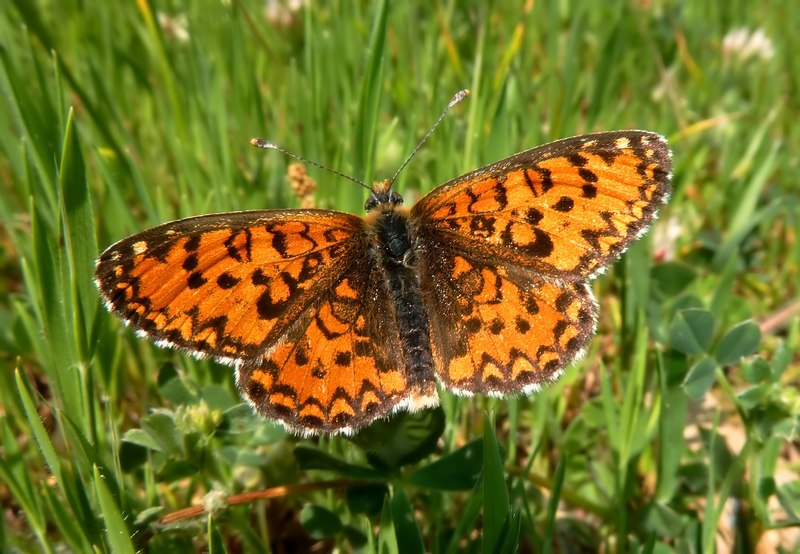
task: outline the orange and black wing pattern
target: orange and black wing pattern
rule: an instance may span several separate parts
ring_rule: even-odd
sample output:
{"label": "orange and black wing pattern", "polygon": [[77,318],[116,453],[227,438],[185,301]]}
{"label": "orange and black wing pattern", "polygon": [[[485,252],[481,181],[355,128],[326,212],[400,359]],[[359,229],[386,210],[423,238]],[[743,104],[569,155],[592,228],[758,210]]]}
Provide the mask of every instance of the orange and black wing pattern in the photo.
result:
{"label": "orange and black wing pattern", "polygon": [[117,242],[101,255],[96,268],[96,282],[109,309],[142,334],[161,345],[182,348],[199,357],[210,356],[237,367],[237,384],[251,404],[262,414],[277,419],[296,432],[346,432],[409,402],[430,403],[435,390],[407,381],[399,354],[401,338],[387,312],[388,297],[384,289],[377,286],[367,254],[363,219],[347,214],[318,210],[286,210],[221,214],[192,218],[165,224]]}
{"label": "orange and black wing pattern", "polygon": [[434,232],[444,241],[480,255],[498,258],[504,262],[529,268],[546,277],[568,280],[585,279],[594,275],[616,259],[651,223],[659,207],[668,200],[670,193],[671,154],[664,137],[645,131],[617,131],[578,136],[557,141],[520,153],[447,182],[424,197],[412,209],[412,217],[426,233]]}
{"label": "orange and black wing pattern", "polygon": [[597,307],[587,281],[613,262],[634,240],[644,232],[670,194],[671,155],[663,137],[646,131],[620,131],[572,137],[529,150],[447,182],[420,200],[411,210],[411,222],[418,236],[421,286],[430,320],[432,347],[441,383],[458,392],[500,394],[531,391],[560,372],[583,353],[594,331]]}
{"label": "orange and black wing pattern", "polygon": [[160,345],[176,347],[236,366],[236,384],[255,409],[300,434],[351,433],[398,409],[417,409],[438,404],[435,380],[458,393],[508,394],[533,391],[581,355],[591,340],[598,312],[588,281],[610,264],[646,229],[670,194],[671,155],[662,137],[645,131],[623,131],[574,137],[531,149],[443,184],[408,211],[388,181],[374,185],[366,218],[324,210],[285,210],[216,214],[168,223],[120,241],[100,255],[95,278],[107,306],[131,326]]}

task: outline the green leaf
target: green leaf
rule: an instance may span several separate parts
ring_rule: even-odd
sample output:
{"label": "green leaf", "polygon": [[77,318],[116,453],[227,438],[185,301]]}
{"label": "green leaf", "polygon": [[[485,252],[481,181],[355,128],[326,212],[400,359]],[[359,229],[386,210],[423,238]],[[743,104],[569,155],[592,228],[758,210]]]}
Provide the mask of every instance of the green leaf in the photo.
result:
{"label": "green leaf", "polygon": [[[176,374],[172,377],[162,382],[161,377],[164,373],[159,373],[159,391],[164,400],[168,402],[174,406],[189,405],[197,403],[199,399],[198,395],[188,387],[186,382]],[[167,365],[171,368],[173,367],[171,363]]]}
{"label": "green leaf", "polygon": [[384,500],[383,508],[381,513],[380,526],[378,534],[378,554],[399,554],[399,549],[395,529],[392,510],[389,496],[387,495]]}
{"label": "green leaf", "polygon": [[721,339],[716,349],[715,357],[720,365],[724,366],[739,362],[741,358],[753,354],[757,349],[761,340],[761,333],[757,324],[751,320],[747,320],[736,325],[729,330]]}
{"label": "green leaf", "polygon": [[20,442],[10,429],[7,418],[3,416],[0,420],[0,442],[3,446],[3,454],[0,458],[0,481],[6,486],[12,497],[18,501],[28,520],[31,525],[31,530],[45,551],[47,548],[48,542],[46,530],[45,516],[41,500],[32,481],[32,477],[22,455]]}
{"label": "green leaf", "polygon": [[212,515],[210,513],[208,519],[207,532],[209,539],[209,543],[208,554],[225,554],[226,551],[224,543],[224,538]]}
{"label": "green leaf", "polygon": [[131,443],[155,451],[164,452],[159,442],[149,433],[141,429],[130,429],[122,434],[122,440],[126,443]]}
{"label": "green leaf", "polygon": [[511,511],[508,515],[503,527],[504,531],[501,541],[495,552],[512,554],[518,552],[519,548],[519,538],[521,530],[521,514],[517,511]]}
{"label": "green leaf", "polygon": [[661,388],[663,406],[659,414],[659,424],[660,434],[659,441],[663,444],[676,445],[673,447],[657,449],[658,455],[657,487],[655,497],[656,501],[666,504],[670,501],[679,489],[680,481],[678,476],[684,451],[684,434],[688,413],[688,398],[684,391],[678,386],[670,386]]}
{"label": "green leaf", "polygon": [[686,354],[695,355],[705,353],[711,344],[713,338],[715,321],[713,316],[710,312],[700,309],[688,309],[677,313],[670,326],[669,341],[671,347]]}
{"label": "green leaf", "polygon": [[93,475],[96,492],[97,493],[107,537],[109,542],[110,550],[115,553],[124,554],[134,554],[136,549],[131,540],[131,532],[125,524],[124,518],[114,498],[111,494],[96,465],[93,470]]}
{"label": "green leaf", "polygon": [[466,502],[460,512],[460,518],[452,537],[451,537],[446,549],[447,554],[454,554],[464,550],[462,543],[469,543],[472,541],[471,536],[479,516],[481,507],[483,502],[483,483],[479,482]]}
{"label": "green leaf", "polygon": [[[182,453],[180,435],[176,427],[175,422],[171,414],[165,411],[158,411],[142,418],[140,424],[142,430],[148,434],[150,438],[154,441],[160,451],[172,456],[180,456]],[[139,443],[143,446],[147,446],[146,445]]]}
{"label": "green leaf", "polygon": [[349,439],[367,452],[370,463],[375,467],[392,469],[415,463],[431,454],[436,448],[437,442],[445,427],[445,418],[443,410],[438,408],[413,412],[401,412],[388,420],[378,420]]}
{"label": "green leaf", "polygon": [[26,417],[31,430],[47,466],[60,485],[64,487],[61,463],[59,457],[47,431],[44,427],[37,411],[36,406],[29,392],[29,384],[24,374],[17,368],[15,374],[16,383],[18,392],[21,398]]}
{"label": "green leaf", "polygon": [[761,404],[770,394],[771,386],[764,384],[760,384],[754,386],[745,388],[737,393],[736,397],[740,405],[745,409],[750,410]]}
{"label": "green leaf", "polygon": [[717,365],[714,359],[710,358],[704,358],[691,367],[682,385],[688,396],[693,400],[697,401],[703,398],[708,391],[715,382]]}
{"label": "green leaf", "polygon": [[484,412],[483,422],[484,426],[483,487],[483,512],[484,518],[483,541],[482,552],[496,552],[502,542],[510,511],[510,505],[503,464],[498,447],[494,430],[494,417]]}
{"label": "green leaf", "polygon": [[338,515],[324,507],[318,505],[310,504],[304,507],[299,515],[300,522],[312,538],[319,539],[330,537],[338,533],[342,528],[342,523]]}
{"label": "green leaf", "polygon": [[316,469],[332,471],[353,479],[368,479],[383,480],[388,478],[388,473],[363,466],[348,463],[341,459],[330,454],[315,446],[308,444],[298,444],[294,450],[294,455],[301,469],[306,470]]}
{"label": "green leaf", "polygon": [[758,356],[753,359],[742,364],[741,374],[745,380],[752,384],[756,384],[769,381],[772,376],[772,369],[769,362],[759,356]]}
{"label": "green leaf", "polygon": [[80,343],[80,350],[86,355],[87,347],[86,343],[98,305],[98,298],[93,282],[94,261],[98,250],[95,236],[94,217],[83,155],[81,151],[79,135],[74,124],[74,111],[70,109],[67,123],[59,172],[59,181],[62,205],[67,258],[70,270],[71,290],[73,297],[73,318]]}
{"label": "green leaf", "polygon": [[553,488],[548,503],[545,527],[542,540],[545,552],[549,552],[554,539],[556,516],[560,500],[561,492],[565,477],[568,460],[565,454],[558,464],[553,483]]}
{"label": "green leaf", "polygon": [[391,499],[391,504],[392,516],[395,526],[395,532],[399,551],[405,553],[424,553],[425,549],[421,533],[416,521],[414,513],[414,509],[405,493],[401,490],[396,490]]}
{"label": "green leaf", "polygon": [[784,342],[780,342],[776,347],[770,363],[773,375],[772,374],[773,381],[778,382],[783,373],[789,366],[793,359],[794,354],[793,349]]}
{"label": "green leaf", "polygon": [[676,296],[688,287],[696,277],[696,271],[691,267],[679,262],[667,262],[653,267],[651,272],[653,283],[657,289],[668,298]]}
{"label": "green leaf", "polygon": [[384,499],[389,493],[387,484],[377,483],[373,484],[357,485],[348,487],[346,493],[346,500],[349,511],[354,514],[364,514],[370,516],[379,513],[382,507]]}
{"label": "green leaf", "polygon": [[386,42],[387,24],[390,2],[386,0],[382,0],[377,4],[367,51],[367,66],[361,81],[362,85],[359,100],[359,112],[356,124],[356,140],[353,151],[356,158],[357,169],[363,172],[363,178],[368,182],[373,179],[378,118],[383,88],[383,72],[385,64],[385,58],[384,54]]}
{"label": "green leaf", "polygon": [[443,491],[472,490],[480,477],[483,464],[483,439],[476,439],[457,450],[421,468],[410,477],[410,482],[416,486]]}
{"label": "green leaf", "polygon": [[365,534],[361,529],[352,525],[347,524],[343,526],[342,533],[353,547],[354,552],[366,547],[369,543],[370,537]]}
{"label": "green leaf", "polygon": [[682,516],[669,506],[658,502],[650,502],[641,512],[642,519],[641,520],[647,530],[651,531],[660,536],[674,538],[681,535],[685,521],[685,516]]}

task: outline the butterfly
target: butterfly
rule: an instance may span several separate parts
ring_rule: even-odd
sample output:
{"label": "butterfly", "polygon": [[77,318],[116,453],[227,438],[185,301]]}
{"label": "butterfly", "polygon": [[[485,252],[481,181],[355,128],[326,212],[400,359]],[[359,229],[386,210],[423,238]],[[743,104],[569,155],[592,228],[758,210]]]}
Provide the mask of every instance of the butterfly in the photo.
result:
{"label": "butterfly", "polygon": [[408,208],[388,180],[375,183],[365,205],[366,216],[316,209],[291,209],[222,213],[172,221],[124,239],[109,247],[98,259],[95,280],[108,309],[137,331],[159,344],[235,366],[237,388],[258,413],[281,422],[289,430],[302,435],[352,433],[399,410],[414,411],[439,404],[437,384],[459,395],[485,394],[495,396],[533,393],[583,354],[595,331],[598,308],[589,283],[646,230],[670,195],[671,153],[664,138],[648,131],[629,130],[575,136],[524,151],[446,182]]}

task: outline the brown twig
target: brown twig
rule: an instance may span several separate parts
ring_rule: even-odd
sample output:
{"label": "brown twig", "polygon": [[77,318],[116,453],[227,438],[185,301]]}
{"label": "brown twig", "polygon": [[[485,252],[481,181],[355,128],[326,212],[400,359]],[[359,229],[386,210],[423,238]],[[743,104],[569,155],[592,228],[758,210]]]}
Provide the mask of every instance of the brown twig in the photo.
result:
{"label": "brown twig", "polygon": [[[339,489],[351,486],[375,483],[370,481],[340,479],[327,481],[281,486],[255,491],[232,495],[226,499],[225,506],[231,506],[248,503],[255,501],[287,496],[318,490]],[[203,515],[207,509],[205,504],[200,504],[172,512],[158,520],[158,524],[167,525],[183,520]]]}

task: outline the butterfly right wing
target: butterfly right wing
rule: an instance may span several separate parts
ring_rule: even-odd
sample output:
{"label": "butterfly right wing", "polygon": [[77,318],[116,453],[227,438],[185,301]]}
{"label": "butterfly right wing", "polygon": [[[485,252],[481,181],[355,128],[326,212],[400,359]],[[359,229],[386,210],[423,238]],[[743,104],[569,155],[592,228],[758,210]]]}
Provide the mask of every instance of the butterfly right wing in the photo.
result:
{"label": "butterfly right wing", "polygon": [[528,269],[508,264],[506,260],[479,257],[434,234],[427,234],[419,238],[424,245],[420,275],[425,303],[429,313],[431,342],[437,377],[444,387],[458,394],[469,395],[479,393],[498,396],[534,392],[543,384],[557,378],[567,365],[581,356],[590,342],[596,325],[597,306],[590,287],[584,282],[553,282]]}
{"label": "butterfly right wing", "polygon": [[528,268],[546,277],[567,281],[585,280],[594,276],[614,260],[646,230],[670,195],[671,153],[665,139],[657,134],[645,131],[627,130],[591,134],[563,139],[522,152],[449,181],[423,197],[411,210],[411,217],[419,227],[436,231],[448,243],[484,256],[501,258],[506,263]]}
{"label": "butterfly right wing", "polygon": [[542,382],[554,378],[587,348],[595,327],[597,308],[587,281],[613,261],[646,229],[670,194],[671,154],[663,137],[646,131],[617,131],[568,138],[525,151],[452,180],[429,193],[411,208],[411,220],[418,242],[421,286],[430,318],[432,346],[440,382],[458,392],[500,394],[532,391]]}

